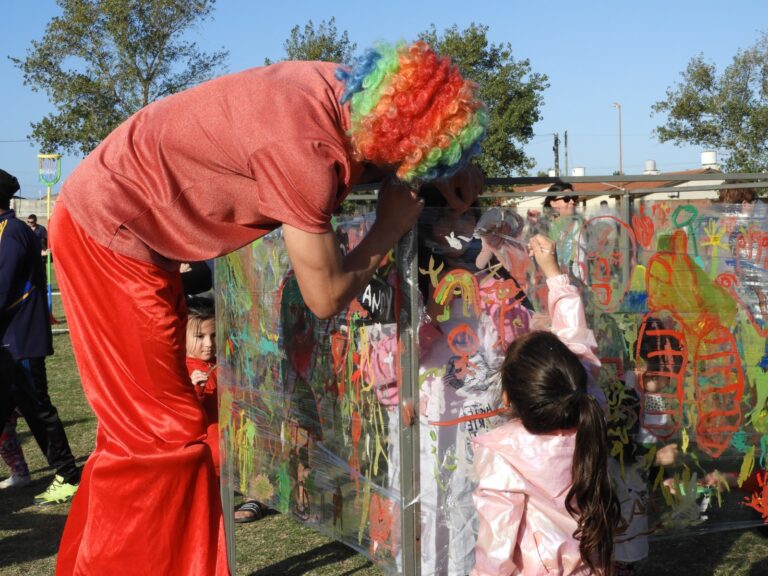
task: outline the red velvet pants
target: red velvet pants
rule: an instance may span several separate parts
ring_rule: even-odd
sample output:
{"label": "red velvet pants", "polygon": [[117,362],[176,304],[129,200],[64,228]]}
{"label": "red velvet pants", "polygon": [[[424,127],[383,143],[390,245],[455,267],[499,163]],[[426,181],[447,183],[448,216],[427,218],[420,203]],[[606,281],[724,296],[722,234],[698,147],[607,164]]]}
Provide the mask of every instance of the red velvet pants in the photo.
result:
{"label": "red velvet pants", "polygon": [[96,446],[87,463],[65,527],[57,561],[56,575],[103,575],[144,574],[196,576],[228,574],[221,504],[210,449],[205,443],[204,414],[188,379],[185,363],[185,332],[186,314],[179,274],[123,256],[95,243],[71,218],[65,206],[59,202],[50,227],[50,237],[67,320],[85,394],[98,420]]}

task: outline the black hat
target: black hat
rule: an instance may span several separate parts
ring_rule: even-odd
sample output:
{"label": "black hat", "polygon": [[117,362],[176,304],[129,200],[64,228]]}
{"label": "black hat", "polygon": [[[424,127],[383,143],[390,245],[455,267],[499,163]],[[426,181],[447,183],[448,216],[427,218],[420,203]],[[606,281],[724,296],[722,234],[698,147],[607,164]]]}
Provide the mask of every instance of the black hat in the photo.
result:
{"label": "black hat", "polygon": [[20,188],[18,181],[15,177],[0,168],[0,196],[10,198],[12,198],[14,195]]}

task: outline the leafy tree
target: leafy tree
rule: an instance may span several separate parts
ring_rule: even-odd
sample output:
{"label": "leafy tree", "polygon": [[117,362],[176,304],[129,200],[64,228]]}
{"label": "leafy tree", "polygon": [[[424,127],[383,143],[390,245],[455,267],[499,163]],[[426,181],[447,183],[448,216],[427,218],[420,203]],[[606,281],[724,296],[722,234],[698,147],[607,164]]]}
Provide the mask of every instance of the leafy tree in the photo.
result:
{"label": "leafy tree", "polygon": [[488,26],[472,24],[461,33],[455,25],[445,30],[442,36],[438,35],[434,26],[418,36],[433,46],[439,54],[449,56],[464,74],[479,84],[481,96],[488,105],[490,119],[488,135],[483,145],[483,153],[477,162],[488,176],[499,177],[511,176],[516,172],[524,175],[535,165],[535,161],[527,156],[521,147],[533,138],[533,125],[541,119],[540,108],[543,102],[543,91],[549,87],[547,75],[533,72],[529,60],[514,60],[510,44],[490,44],[487,38]]}
{"label": "leafy tree", "polygon": [[[350,42],[347,31],[345,31],[339,36],[337,31],[334,16],[328,22],[322,21],[316,29],[311,19],[305,24],[303,30],[297,25],[290,31],[290,36],[283,45],[286,52],[286,60],[301,60],[308,61],[315,60],[342,63],[350,63],[357,44]],[[266,58],[265,63],[270,64],[270,60]]]}
{"label": "leafy tree", "polygon": [[725,152],[724,168],[729,171],[750,172],[768,172],[768,33],[764,33],[754,46],[735,55],[731,64],[720,74],[713,63],[707,61],[700,55],[691,59],[679,83],[667,90],[665,99],[654,104],[652,108],[653,112],[667,115],[667,122],[655,130],[660,142],[672,141],[677,145],[699,145]]}
{"label": "leafy tree", "polygon": [[42,40],[33,42],[24,59],[10,58],[23,72],[25,85],[30,85],[34,91],[45,91],[58,111],[32,124],[32,137],[44,150],[88,153],[123,120],[150,102],[194,85],[219,73],[228,54],[224,49],[208,54],[200,51],[195,43],[182,39],[191,26],[210,17],[216,0],[56,0],[63,13],[49,22]]}

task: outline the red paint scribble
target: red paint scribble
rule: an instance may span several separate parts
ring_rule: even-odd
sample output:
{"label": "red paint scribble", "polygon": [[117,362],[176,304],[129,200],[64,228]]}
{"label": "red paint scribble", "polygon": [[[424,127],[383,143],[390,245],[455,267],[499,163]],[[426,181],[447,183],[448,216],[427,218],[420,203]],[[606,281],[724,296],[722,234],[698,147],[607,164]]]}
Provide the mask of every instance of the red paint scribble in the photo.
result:
{"label": "red paint scribble", "polygon": [[338,393],[340,397],[343,397],[345,391],[344,380],[342,373],[346,364],[349,347],[349,340],[347,336],[335,330],[331,335],[331,351],[333,368],[338,380]]}
{"label": "red paint scribble", "polygon": [[514,324],[515,318],[520,317],[517,310],[525,298],[525,294],[513,280],[495,281],[489,285],[481,287],[481,300],[487,315],[494,319],[498,332],[498,337],[493,347],[503,350],[514,340],[518,332]]}
{"label": "red paint scribble", "polygon": [[476,420],[480,420],[501,415],[508,412],[509,408],[499,408],[494,410],[477,414],[469,414],[449,420],[441,420],[437,421],[429,420],[428,423],[430,425],[446,427],[453,426],[466,422]]}
{"label": "red paint scribble", "polygon": [[595,302],[601,310],[609,312],[617,309],[629,289],[631,275],[623,272],[624,257],[623,250],[619,248],[624,240],[629,248],[628,263],[635,261],[636,247],[635,233],[624,221],[612,216],[599,216],[586,221],[580,235],[579,244],[589,246],[585,262],[579,263],[585,278],[595,297]]}
{"label": "red paint scribble", "polygon": [[358,449],[359,442],[362,434],[362,420],[358,412],[354,411],[351,417],[351,436],[353,445],[349,463],[351,471],[351,476],[355,479],[356,491],[359,495],[360,462],[359,460]]}
{"label": "red paint scribble", "polygon": [[355,368],[351,375],[350,381],[354,389],[354,396],[355,402],[359,405],[361,401],[361,391],[363,376],[363,365],[361,362],[361,356],[360,352],[352,352],[352,364]]}
{"label": "red paint scribble", "polygon": [[644,316],[637,342],[636,365],[647,367],[640,375],[638,382],[641,399],[640,419],[643,427],[659,440],[666,440],[678,431],[682,420],[682,412],[684,400],[684,381],[687,364],[687,355],[682,325],[674,314],[668,311],[657,310]]}
{"label": "red paint scribble", "polygon": [[733,436],[740,428],[742,417],[740,406],[744,387],[744,376],[734,336],[728,329],[720,324],[716,317],[711,317],[710,321],[711,327],[699,341],[695,357],[694,371],[695,395],[699,412],[697,427],[697,444],[705,452],[715,458],[719,457],[729,445]]}
{"label": "red paint scribble", "polygon": [[607,258],[601,257],[595,257],[591,259],[592,269],[591,287],[599,305],[604,307],[610,304],[613,294],[613,289],[610,283],[611,277],[611,272],[609,263]]}
{"label": "red paint scribble", "polygon": [[656,228],[662,229],[666,228],[670,218],[671,208],[666,202],[662,202],[653,205],[652,210],[653,217],[656,222]]}
{"label": "red paint scribble", "polygon": [[469,369],[476,366],[468,359],[479,350],[479,339],[475,331],[468,324],[460,324],[452,329],[447,336],[447,343],[451,351],[460,358],[454,361],[455,374],[459,379],[463,379],[466,375]]}
{"label": "red paint scribble", "polygon": [[738,253],[738,257],[736,260],[737,271],[740,268],[742,260],[746,260],[763,269],[768,268],[768,232],[757,229],[751,224],[749,227],[740,231],[735,238],[734,248]]}
{"label": "red paint scribble", "polygon": [[381,555],[381,550],[385,550],[393,554],[395,553],[396,544],[392,540],[392,530],[397,514],[397,510],[394,503],[388,498],[374,493],[371,497],[369,512],[370,528],[369,532],[370,538],[370,551],[371,557],[376,557]]}
{"label": "red paint scribble", "polygon": [[739,281],[735,274],[730,273],[721,273],[716,277],[715,282],[719,285],[727,289],[732,287],[739,286]]}
{"label": "red paint scribble", "polygon": [[368,310],[363,307],[361,303],[354,299],[349,305],[346,314],[349,316],[356,314],[363,318],[368,318],[369,314]]}
{"label": "red paint scribble", "polygon": [[756,473],[756,478],[759,489],[750,496],[744,498],[743,505],[750,507],[760,513],[763,519],[764,523],[768,524],[768,473],[761,473]]}
{"label": "red paint scribble", "polygon": [[640,204],[640,215],[632,215],[632,226],[636,237],[641,246],[646,249],[650,249],[655,231],[653,220],[649,216],[645,214],[645,210],[644,205]]}
{"label": "red paint scribble", "polygon": [[447,342],[450,350],[456,355],[466,357],[473,355],[479,350],[479,340],[477,334],[468,324],[462,323],[451,330],[448,335]]}

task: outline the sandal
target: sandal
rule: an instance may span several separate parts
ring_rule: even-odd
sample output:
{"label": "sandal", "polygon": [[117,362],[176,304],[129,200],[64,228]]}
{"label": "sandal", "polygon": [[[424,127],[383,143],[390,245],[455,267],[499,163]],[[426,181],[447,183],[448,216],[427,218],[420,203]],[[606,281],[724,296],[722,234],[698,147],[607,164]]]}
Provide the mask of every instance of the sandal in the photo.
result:
{"label": "sandal", "polygon": [[[235,509],[234,523],[249,523],[261,519],[263,516],[263,511],[261,505],[256,501],[251,500],[243,503],[242,505]],[[243,512],[245,514],[238,518],[238,513]]]}

